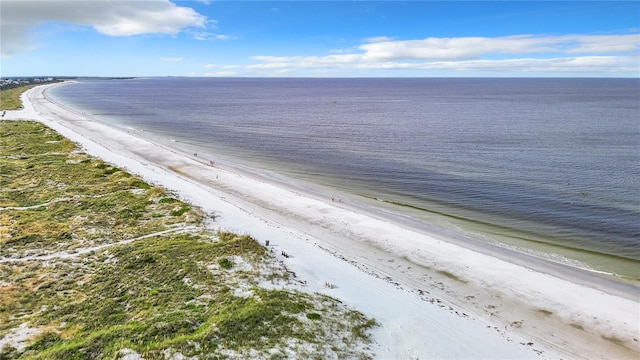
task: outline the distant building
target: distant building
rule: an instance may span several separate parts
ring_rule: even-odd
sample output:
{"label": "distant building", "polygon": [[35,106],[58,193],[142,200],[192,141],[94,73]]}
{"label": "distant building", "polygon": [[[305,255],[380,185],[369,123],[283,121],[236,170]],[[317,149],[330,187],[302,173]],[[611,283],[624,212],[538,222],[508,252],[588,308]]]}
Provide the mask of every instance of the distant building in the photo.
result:
{"label": "distant building", "polygon": [[52,82],[59,81],[53,77],[34,77],[32,78],[28,78],[24,79],[18,78],[0,78],[0,89],[4,89],[33,84],[39,84]]}

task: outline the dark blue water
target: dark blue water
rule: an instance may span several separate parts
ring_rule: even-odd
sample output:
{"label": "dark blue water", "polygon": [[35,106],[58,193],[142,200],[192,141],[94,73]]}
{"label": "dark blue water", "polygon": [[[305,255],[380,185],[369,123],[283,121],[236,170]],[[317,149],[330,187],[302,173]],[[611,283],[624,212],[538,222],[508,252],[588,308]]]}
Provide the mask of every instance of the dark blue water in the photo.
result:
{"label": "dark blue water", "polygon": [[224,154],[250,166],[266,168],[294,178],[327,185],[422,219],[450,224],[483,239],[555,253],[582,261],[596,268],[640,280],[640,79],[235,79],[153,78],[145,79],[80,82],[51,90],[53,97],[113,125],[134,128],[158,139],[174,139],[180,144],[204,153]]}

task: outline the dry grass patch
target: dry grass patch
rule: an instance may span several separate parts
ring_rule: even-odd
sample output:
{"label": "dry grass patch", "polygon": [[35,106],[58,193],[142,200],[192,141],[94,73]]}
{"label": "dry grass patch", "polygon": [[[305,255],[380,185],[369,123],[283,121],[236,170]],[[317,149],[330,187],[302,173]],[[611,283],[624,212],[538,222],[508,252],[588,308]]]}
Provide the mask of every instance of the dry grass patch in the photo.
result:
{"label": "dry grass patch", "polygon": [[20,100],[20,95],[25,91],[35,86],[36,85],[28,85],[4,90],[0,90],[0,110],[17,110],[22,108],[22,104]]}

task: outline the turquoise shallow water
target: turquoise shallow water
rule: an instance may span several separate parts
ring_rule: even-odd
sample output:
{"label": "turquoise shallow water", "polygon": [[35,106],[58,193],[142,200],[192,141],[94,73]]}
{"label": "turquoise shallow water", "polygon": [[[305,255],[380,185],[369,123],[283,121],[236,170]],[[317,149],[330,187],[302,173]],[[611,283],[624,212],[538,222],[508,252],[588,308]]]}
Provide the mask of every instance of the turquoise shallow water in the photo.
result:
{"label": "turquoise shallow water", "polygon": [[354,196],[363,201],[460,231],[486,241],[496,241],[545,253],[552,258],[556,253],[585,263],[594,268],[640,281],[640,126],[636,116],[640,111],[640,79],[231,79],[153,78],[143,79],[81,82],[52,89],[52,97],[112,125],[139,130],[143,135],[194,151],[216,154],[241,163],[332,188]]}

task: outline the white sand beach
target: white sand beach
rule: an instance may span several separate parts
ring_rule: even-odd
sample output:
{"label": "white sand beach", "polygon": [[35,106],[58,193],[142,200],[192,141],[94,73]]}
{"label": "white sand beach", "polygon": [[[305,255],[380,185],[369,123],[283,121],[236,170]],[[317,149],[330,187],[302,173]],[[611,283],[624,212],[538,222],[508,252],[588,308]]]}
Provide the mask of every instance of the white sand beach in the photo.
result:
{"label": "white sand beach", "polygon": [[144,139],[131,132],[115,129],[51,102],[45,96],[45,90],[53,85],[34,87],[23,95],[24,110],[7,112],[4,118],[38,120],[79,144],[86,152],[143,177],[146,181],[166,187],[215,218],[211,227],[249,234],[264,244],[267,240],[278,256],[284,251],[290,256],[281,258],[302,283],[301,290],[327,294],[377,320],[380,325],[374,331],[376,359],[518,359],[525,358],[640,359],[640,290],[635,286],[615,282],[591,273],[471,239],[433,226],[349,200],[333,201],[332,194],[277,179],[216,159],[214,154],[187,154]]}

